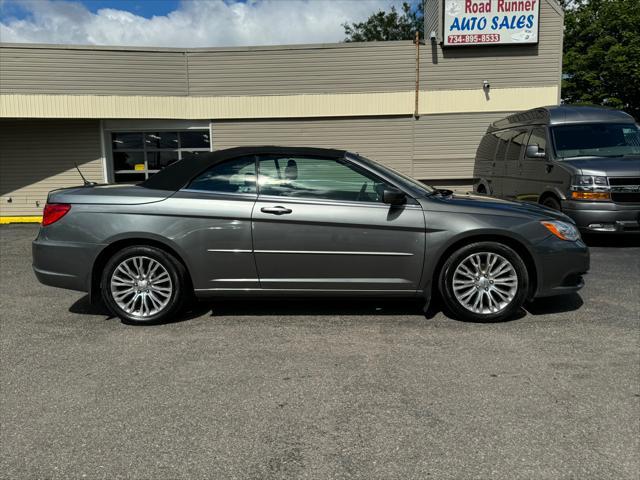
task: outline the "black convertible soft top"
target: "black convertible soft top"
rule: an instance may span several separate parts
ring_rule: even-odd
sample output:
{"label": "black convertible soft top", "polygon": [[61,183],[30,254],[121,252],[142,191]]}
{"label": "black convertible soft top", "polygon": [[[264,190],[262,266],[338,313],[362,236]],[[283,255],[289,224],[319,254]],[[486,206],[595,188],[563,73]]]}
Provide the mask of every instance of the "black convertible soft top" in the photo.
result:
{"label": "black convertible soft top", "polygon": [[199,174],[213,165],[233,158],[251,155],[268,155],[307,156],[331,158],[343,158],[347,152],[344,150],[304,147],[253,146],[239,147],[195,154],[175,163],[155,174],[139,185],[149,189],[177,191],[184,187]]}

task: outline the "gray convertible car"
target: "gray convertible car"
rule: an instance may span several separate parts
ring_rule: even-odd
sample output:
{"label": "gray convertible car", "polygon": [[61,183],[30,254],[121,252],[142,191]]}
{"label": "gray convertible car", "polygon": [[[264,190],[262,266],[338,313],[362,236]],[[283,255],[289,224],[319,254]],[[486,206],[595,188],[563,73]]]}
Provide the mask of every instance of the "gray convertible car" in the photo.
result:
{"label": "gray convertible car", "polygon": [[198,155],[175,163],[138,185],[93,185],[51,191],[44,212],[42,228],[33,244],[33,267],[39,280],[47,285],[88,292],[93,300],[101,297],[113,313],[128,323],[156,323],[173,319],[191,298],[237,295],[336,296],[387,296],[423,298],[427,305],[433,293],[439,293],[450,315],[472,321],[493,321],[508,318],[528,299],[574,292],[583,286],[582,276],[589,268],[589,252],[572,220],[560,212],[531,204],[466,195],[455,195],[451,191],[432,188],[357,154],[341,150],[274,147],[243,147]]}

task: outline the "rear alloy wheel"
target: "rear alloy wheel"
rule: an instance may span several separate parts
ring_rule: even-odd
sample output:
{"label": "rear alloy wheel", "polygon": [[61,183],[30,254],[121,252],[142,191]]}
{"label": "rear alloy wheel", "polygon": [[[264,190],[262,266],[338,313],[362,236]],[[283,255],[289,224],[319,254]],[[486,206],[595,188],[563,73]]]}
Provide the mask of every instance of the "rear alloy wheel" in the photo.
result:
{"label": "rear alloy wheel", "polygon": [[142,246],[133,246],[124,249],[114,255],[105,266],[102,279],[102,294],[106,304],[113,313],[129,324],[146,324],[161,323],[171,319],[182,307],[184,297],[185,273],[184,267],[174,257],[163,251],[154,247]]}
{"label": "rear alloy wheel", "polygon": [[497,321],[507,319],[520,309],[525,300],[528,289],[528,276],[525,264],[515,251],[503,244],[492,242],[480,242],[465,246],[453,253],[444,265],[440,276],[440,287],[445,304],[454,315],[462,319],[474,321]]}

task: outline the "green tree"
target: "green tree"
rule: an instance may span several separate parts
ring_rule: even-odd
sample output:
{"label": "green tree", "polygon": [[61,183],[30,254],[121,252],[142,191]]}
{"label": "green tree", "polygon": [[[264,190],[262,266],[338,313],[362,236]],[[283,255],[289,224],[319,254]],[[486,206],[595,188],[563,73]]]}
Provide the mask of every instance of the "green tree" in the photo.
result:
{"label": "green tree", "polygon": [[608,106],[625,110],[640,121],[640,0],[564,0],[565,18],[562,95],[565,103],[587,103]]}
{"label": "green tree", "polygon": [[400,13],[393,5],[388,12],[382,10],[372,14],[366,21],[349,24],[347,23],[343,24],[347,42],[378,41],[403,40],[414,40],[416,31],[421,32],[421,38],[424,38],[423,33],[423,21],[424,15],[423,2],[419,1],[415,6],[407,2],[403,2]]}

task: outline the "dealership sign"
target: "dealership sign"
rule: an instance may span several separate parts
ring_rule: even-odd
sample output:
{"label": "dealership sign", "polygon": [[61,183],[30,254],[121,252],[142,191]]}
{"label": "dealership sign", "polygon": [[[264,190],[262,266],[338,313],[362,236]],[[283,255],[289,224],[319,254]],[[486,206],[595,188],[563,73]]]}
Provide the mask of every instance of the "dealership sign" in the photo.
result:
{"label": "dealership sign", "polygon": [[444,0],[444,46],[451,46],[511,44],[529,44],[538,42],[539,8],[540,0]]}

